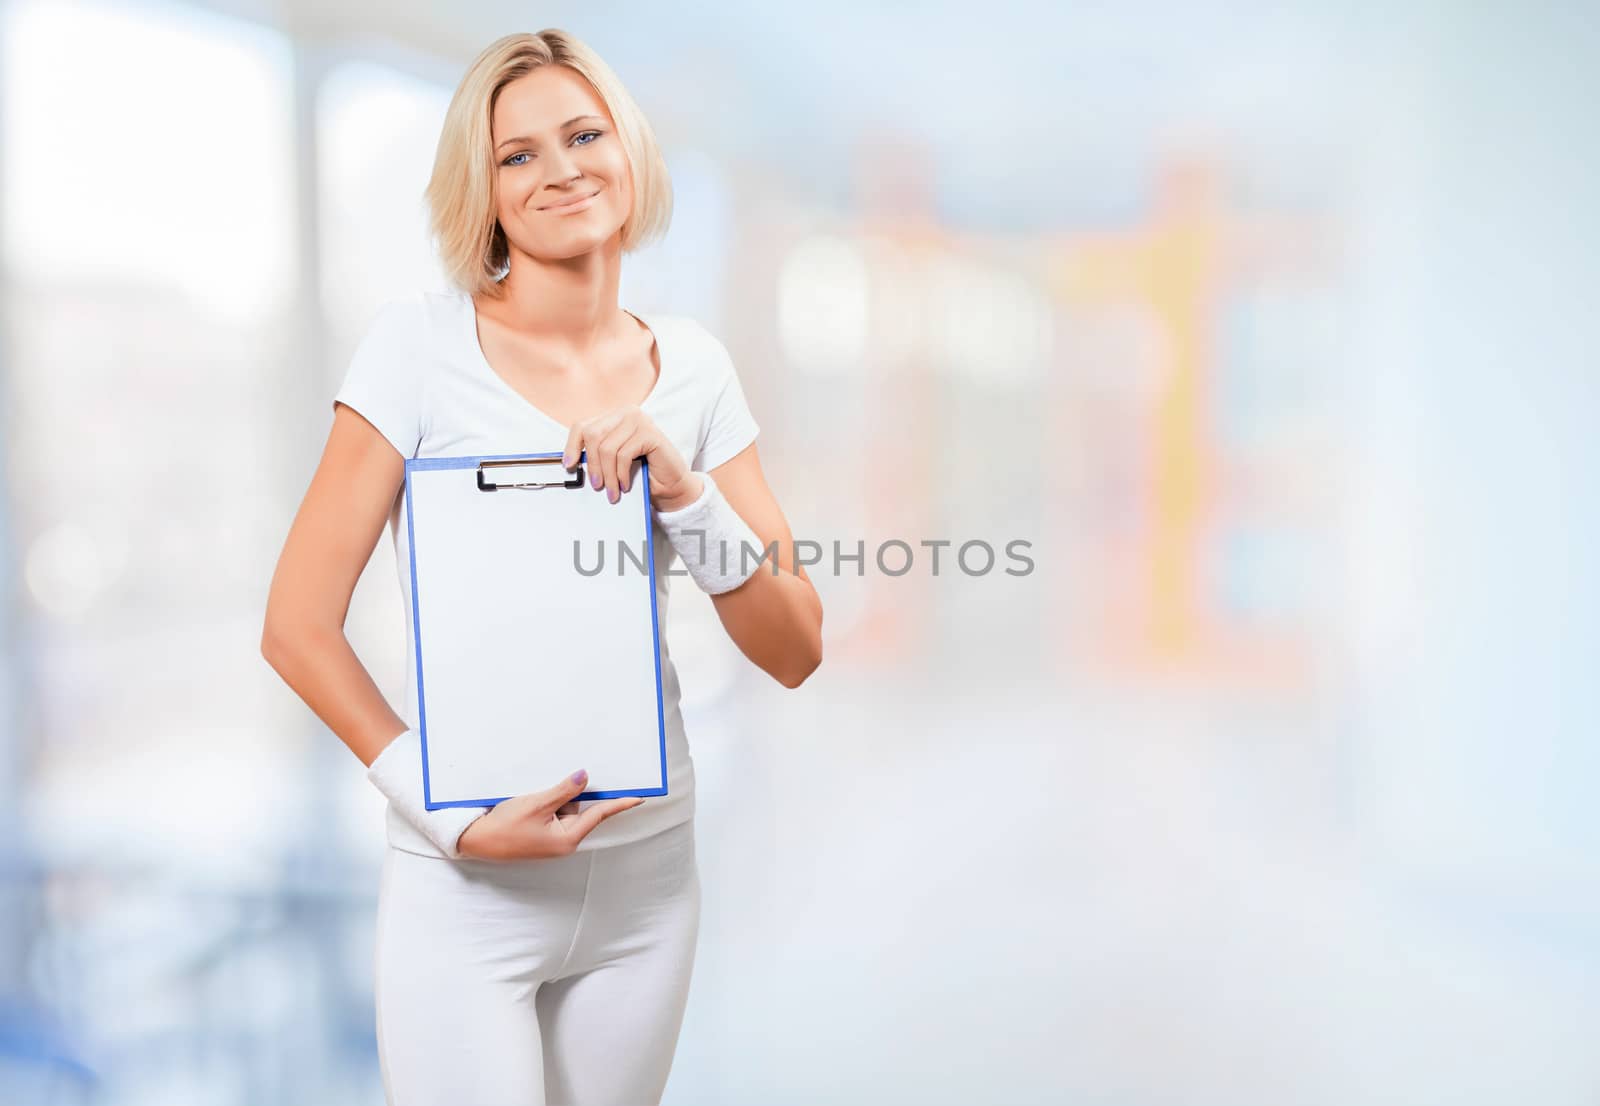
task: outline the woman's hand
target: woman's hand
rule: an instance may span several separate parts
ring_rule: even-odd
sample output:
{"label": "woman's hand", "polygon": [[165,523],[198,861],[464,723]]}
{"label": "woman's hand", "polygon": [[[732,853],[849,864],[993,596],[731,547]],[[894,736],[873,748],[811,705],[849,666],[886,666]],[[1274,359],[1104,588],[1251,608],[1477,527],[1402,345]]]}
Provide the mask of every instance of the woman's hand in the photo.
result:
{"label": "woman's hand", "polygon": [[643,804],[642,797],[624,797],[597,804],[579,814],[573,797],[581,793],[587,783],[587,774],[583,771],[551,788],[506,799],[469,824],[456,843],[461,855],[476,859],[506,860],[555,858],[572,854],[581,840],[605,819]]}
{"label": "woman's hand", "polygon": [[582,452],[586,452],[591,488],[604,491],[613,504],[631,487],[633,460],[642,457],[648,462],[650,500],[655,510],[670,511],[694,502],[702,490],[702,483],[656,423],[636,405],[624,405],[572,426],[563,454],[563,466],[571,472]]}

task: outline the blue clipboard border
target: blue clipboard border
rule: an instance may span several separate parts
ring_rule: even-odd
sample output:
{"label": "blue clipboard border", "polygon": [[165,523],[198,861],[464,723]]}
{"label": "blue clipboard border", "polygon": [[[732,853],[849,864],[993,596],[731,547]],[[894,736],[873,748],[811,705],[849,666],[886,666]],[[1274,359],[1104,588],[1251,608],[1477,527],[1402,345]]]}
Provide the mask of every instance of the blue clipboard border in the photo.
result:
{"label": "blue clipboard border", "polygon": [[[432,802],[428,765],[427,730],[415,548],[412,479],[413,472],[474,467],[484,461],[548,459],[564,456],[560,451],[444,457],[411,458],[405,459],[405,494],[417,694],[422,756],[424,807],[430,810],[465,806],[492,807],[514,796]],[[667,794],[668,781],[661,665],[661,650],[651,509],[647,460],[641,458],[639,479],[642,489],[648,571],[646,578],[650,598],[656,691],[661,785],[655,788],[583,791],[570,801],[636,796],[659,796]],[[587,450],[580,452],[579,463],[586,461]]]}

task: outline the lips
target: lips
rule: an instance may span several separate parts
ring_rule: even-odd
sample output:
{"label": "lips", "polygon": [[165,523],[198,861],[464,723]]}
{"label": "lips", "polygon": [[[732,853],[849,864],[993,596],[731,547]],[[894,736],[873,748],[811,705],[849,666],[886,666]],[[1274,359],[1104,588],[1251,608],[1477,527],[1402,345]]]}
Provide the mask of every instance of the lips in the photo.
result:
{"label": "lips", "polygon": [[567,200],[561,201],[541,207],[540,210],[558,210],[580,204],[598,194],[598,188],[595,192],[571,198]]}

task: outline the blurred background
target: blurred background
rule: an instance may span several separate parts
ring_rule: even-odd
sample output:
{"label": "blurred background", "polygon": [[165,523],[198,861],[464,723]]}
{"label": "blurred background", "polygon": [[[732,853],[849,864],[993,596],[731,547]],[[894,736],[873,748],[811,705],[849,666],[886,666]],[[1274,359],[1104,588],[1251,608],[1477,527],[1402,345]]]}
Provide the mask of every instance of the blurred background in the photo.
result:
{"label": "blurred background", "polygon": [[[383,805],[358,763],[258,655],[267,583],[332,421],[331,400],[357,341],[384,300],[441,283],[420,201],[448,95],[473,54],[500,34],[561,26],[597,48],[654,121],[677,198],[668,240],[623,261],[623,306],[695,316],[729,345],[760,425],[762,459],[797,536],[820,542],[826,662],[800,690],[785,691],[737,654],[704,596],[679,584],[669,625],[696,767],[704,911],[696,974],[667,1103],[1271,1104],[1600,1103],[1600,812],[1599,438],[1600,20],[1586,4],[1152,3],[548,4],[227,0],[215,4],[14,0],[0,4],[0,1099],[8,1103],[380,1103],[370,984]],[[347,633],[393,703],[402,694],[403,617],[387,535],[356,592]]]}

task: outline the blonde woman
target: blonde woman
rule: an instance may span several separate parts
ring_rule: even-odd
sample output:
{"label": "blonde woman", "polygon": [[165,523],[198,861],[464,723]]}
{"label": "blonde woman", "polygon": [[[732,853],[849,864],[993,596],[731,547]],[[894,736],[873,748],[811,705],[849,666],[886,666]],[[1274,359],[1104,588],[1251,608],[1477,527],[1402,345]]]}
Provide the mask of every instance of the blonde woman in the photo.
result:
{"label": "blonde woman", "polygon": [[[401,566],[409,564],[401,498],[405,458],[563,450],[569,468],[586,451],[592,493],[615,501],[648,462],[659,606],[664,613],[673,553],[712,601],[723,626],[745,656],[788,688],[800,685],[820,662],[822,608],[756,455],[757,428],[726,347],[691,317],[628,312],[617,304],[621,256],[665,232],[671,209],[670,183],[650,126],[611,70],[583,42],[555,29],[496,40],[470,66],[450,102],[426,196],[440,253],[456,291],[417,294],[386,304],[359,345],[333,403],[333,427],[272,579],[261,649],[274,668],[367,767],[368,778],[389,800],[377,930],[376,1005],[380,1066],[391,1105],[659,1102],[684,1014],[699,925],[700,887],[694,840],[694,776],[679,708],[679,680],[662,641],[669,795],[578,803],[584,772],[489,808],[423,808],[412,633],[403,716],[386,702],[342,633],[351,592],[386,522]],[[762,563],[740,554],[742,544],[779,552]],[[409,571],[398,572],[409,611]]]}

